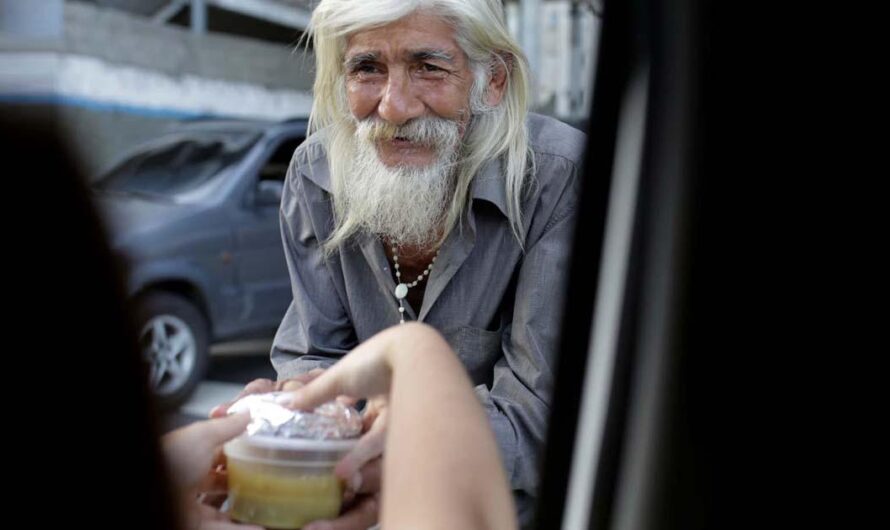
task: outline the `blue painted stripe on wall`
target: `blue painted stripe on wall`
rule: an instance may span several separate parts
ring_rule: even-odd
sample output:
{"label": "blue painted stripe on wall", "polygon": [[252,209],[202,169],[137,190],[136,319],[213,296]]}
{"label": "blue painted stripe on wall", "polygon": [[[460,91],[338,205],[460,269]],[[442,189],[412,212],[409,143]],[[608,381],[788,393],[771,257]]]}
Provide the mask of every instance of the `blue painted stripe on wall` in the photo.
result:
{"label": "blue painted stripe on wall", "polygon": [[223,119],[230,118],[230,116],[170,109],[156,108],[96,101],[85,98],[52,94],[24,94],[9,93],[0,95],[0,103],[56,105],[81,108],[103,112],[117,112],[153,118],[166,119],[195,119],[206,118]]}

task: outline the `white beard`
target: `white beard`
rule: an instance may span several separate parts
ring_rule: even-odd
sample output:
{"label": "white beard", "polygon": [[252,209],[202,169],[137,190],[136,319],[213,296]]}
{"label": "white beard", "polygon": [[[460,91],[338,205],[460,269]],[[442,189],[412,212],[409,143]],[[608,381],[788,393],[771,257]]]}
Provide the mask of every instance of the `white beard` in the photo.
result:
{"label": "white beard", "polygon": [[[351,167],[343,177],[343,184],[334,197],[344,218],[356,224],[362,231],[387,239],[395,245],[428,248],[439,239],[441,226],[454,193],[453,179],[455,163],[458,157],[460,145],[460,125],[454,121],[437,118],[418,118],[400,127],[394,127],[375,119],[363,120],[356,123],[352,153],[344,153],[340,156],[352,157]],[[376,145],[377,141],[392,138],[398,136],[432,147],[437,154],[436,159],[426,166],[404,166],[390,167],[381,162]]]}

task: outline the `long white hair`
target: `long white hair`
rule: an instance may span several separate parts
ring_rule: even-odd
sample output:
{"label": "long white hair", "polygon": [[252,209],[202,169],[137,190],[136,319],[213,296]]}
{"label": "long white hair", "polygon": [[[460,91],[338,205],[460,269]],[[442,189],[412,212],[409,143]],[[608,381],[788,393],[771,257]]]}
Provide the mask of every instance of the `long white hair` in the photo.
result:
{"label": "long white hair", "polygon": [[[474,78],[470,99],[471,123],[463,142],[454,182],[454,194],[445,214],[443,239],[460,219],[468,200],[468,193],[472,179],[485,163],[501,156],[506,185],[507,207],[511,228],[521,246],[524,242],[521,202],[534,170],[534,161],[529,145],[526,118],[528,110],[529,74],[526,58],[506,27],[500,0],[322,0],[313,12],[309,32],[314,48],[316,63],[313,106],[310,118],[310,131],[328,128],[324,140],[327,153],[347,152],[353,144],[355,125],[346,101],[344,61],[347,37],[356,32],[387,25],[418,11],[441,17],[453,26],[457,44],[467,56]],[[347,157],[329,155],[328,159],[334,195],[335,230],[324,246],[331,253],[360,228],[348,218],[350,213],[336,199],[336,191],[343,186],[344,176],[351,166]],[[488,107],[483,103],[489,79],[495,68],[504,68],[508,74],[504,96],[498,106]]]}

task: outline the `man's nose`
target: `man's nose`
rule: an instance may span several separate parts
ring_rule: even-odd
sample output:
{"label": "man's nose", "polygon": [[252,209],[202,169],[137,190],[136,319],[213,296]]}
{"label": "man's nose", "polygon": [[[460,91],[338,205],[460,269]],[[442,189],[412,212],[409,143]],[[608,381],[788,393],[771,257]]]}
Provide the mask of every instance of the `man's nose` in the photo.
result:
{"label": "man's nose", "polygon": [[396,71],[390,73],[383,95],[378,106],[378,114],[381,118],[394,125],[401,125],[422,115],[424,111],[424,104],[416,95],[409,76],[404,72]]}

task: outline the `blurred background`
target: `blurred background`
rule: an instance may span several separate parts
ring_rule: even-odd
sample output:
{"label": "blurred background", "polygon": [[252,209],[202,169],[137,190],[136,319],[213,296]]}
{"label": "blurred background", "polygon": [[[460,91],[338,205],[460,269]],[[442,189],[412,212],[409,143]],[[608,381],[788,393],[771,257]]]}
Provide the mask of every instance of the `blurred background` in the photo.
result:
{"label": "blurred background", "polygon": [[[150,367],[150,383],[167,411],[167,429],[206,416],[212,406],[232,398],[247,382],[260,377],[275,378],[267,356],[274,332],[290,301],[290,288],[279,234],[278,205],[288,160],[304,137],[312,99],[313,55],[303,36],[316,0],[0,0],[0,104],[2,109],[23,108],[51,111],[82,164],[112,237],[113,249],[128,266],[127,288],[137,314],[141,348]],[[503,2],[509,26],[528,56],[533,76],[533,109],[583,129],[590,104],[602,0],[519,0]]]}

